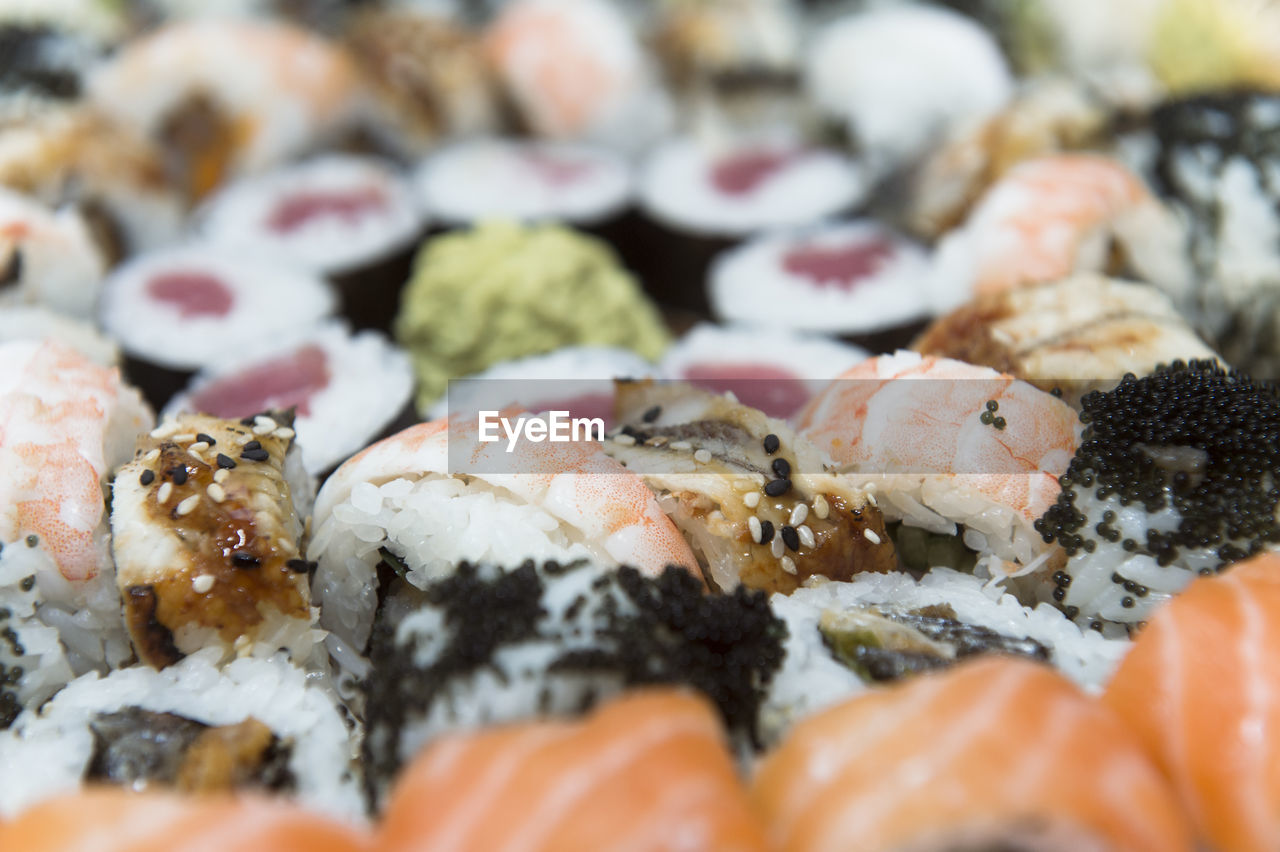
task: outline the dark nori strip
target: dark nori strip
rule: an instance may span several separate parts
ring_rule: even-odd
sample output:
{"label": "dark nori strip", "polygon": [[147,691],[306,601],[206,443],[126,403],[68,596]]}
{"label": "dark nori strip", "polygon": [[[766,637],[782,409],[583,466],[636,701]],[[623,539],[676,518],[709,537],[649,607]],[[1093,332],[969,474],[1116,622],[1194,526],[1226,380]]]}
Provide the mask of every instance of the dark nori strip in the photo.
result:
{"label": "dark nori strip", "polygon": [[125,610],[129,631],[135,642],[143,646],[139,648],[144,659],[150,664],[160,668],[177,662],[185,656],[176,646],[172,632],[157,619],[157,602],[154,587],[148,584],[131,586],[125,589]]}

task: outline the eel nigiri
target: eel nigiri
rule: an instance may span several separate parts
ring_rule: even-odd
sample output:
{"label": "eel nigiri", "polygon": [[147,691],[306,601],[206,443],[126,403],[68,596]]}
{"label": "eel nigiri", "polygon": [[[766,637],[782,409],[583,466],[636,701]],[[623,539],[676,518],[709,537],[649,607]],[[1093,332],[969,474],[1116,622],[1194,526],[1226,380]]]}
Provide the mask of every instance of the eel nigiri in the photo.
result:
{"label": "eel nigiri", "polygon": [[1172,790],[1119,718],[1045,666],[1012,659],[988,657],[933,675],[925,675],[884,690],[867,693],[802,721],[760,768],[751,790],[758,812],[765,817],[775,849],[792,850],[1010,849],[1191,850],[1191,835]]}
{"label": "eel nigiri", "polygon": [[1268,553],[1233,567],[1218,577],[1195,580],[1181,596],[1164,605],[1140,634],[1108,687],[1102,700],[1125,720],[1171,780],[1200,835],[1212,848],[1235,850],[1274,850],[1280,846],[1280,657],[1274,651],[1280,640],[1280,556]]}
{"label": "eel nigiri", "polygon": [[127,792],[122,790],[98,789],[51,800],[30,809],[8,824],[0,825],[0,849],[28,852],[78,852],[91,849],[95,852],[192,852],[214,849],[224,852],[372,852],[374,847],[368,830],[332,820],[287,804],[256,797],[226,797],[184,798],[169,794]]}
{"label": "eel nigiri", "polygon": [[764,850],[764,830],[751,812],[712,706],[690,694],[658,689],[632,694],[608,704],[580,723],[536,722],[437,740],[403,774],[383,818],[378,847],[389,852],[498,849],[547,850]]}
{"label": "eel nigiri", "polygon": [[289,415],[277,412],[239,421],[187,414],[140,437],[135,460],[119,469],[113,484],[112,525],[117,577],[131,639],[142,662],[161,668],[204,646],[221,646],[227,654],[248,652],[258,642],[268,643],[267,652],[283,647],[304,659],[314,640],[308,579],[309,563],[302,559],[299,547],[309,497],[310,484],[291,470],[287,459],[294,435]]}

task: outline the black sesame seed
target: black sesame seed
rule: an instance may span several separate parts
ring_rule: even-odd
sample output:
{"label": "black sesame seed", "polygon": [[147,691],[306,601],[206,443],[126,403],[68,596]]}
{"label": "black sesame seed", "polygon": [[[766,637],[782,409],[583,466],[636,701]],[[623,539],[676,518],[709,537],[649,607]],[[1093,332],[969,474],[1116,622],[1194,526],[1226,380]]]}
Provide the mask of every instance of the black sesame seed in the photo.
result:
{"label": "black sesame seed", "polygon": [[34,548],[38,546],[39,542],[39,538],[36,534],[31,534],[26,537],[25,542],[29,548]]}
{"label": "black sesame seed", "polygon": [[287,560],[285,566],[296,573],[307,573],[315,567],[316,563],[299,558]]}
{"label": "black sesame seed", "polygon": [[992,423],[997,430],[1003,430],[1006,428],[1007,422],[1004,417],[995,417]]}
{"label": "black sesame seed", "polygon": [[149,486],[155,479],[155,474],[153,470],[148,469],[143,471],[139,478],[140,484],[143,486]]}
{"label": "black sesame seed", "polygon": [[22,579],[19,584],[22,591],[27,592],[31,591],[35,584],[36,579],[34,575],[32,575]]}
{"label": "black sesame seed", "polygon": [[995,399],[986,401],[986,410],[993,412],[999,409],[998,403]]}
{"label": "black sesame seed", "polygon": [[775,475],[779,479],[788,479],[791,471],[790,463],[785,459],[778,458],[772,462],[771,468]]}
{"label": "black sesame seed", "polygon": [[248,441],[244,444],[242,449],[247,450],[256,450],[261,448],[261,443],[257,439]]}
{"label": "black sesame seed", "polygon": [[651,423],[655,421],[660,417],[662,409],[661,406],[655,405],[644,412],[642,416],[642,421],[646,423]]}
{"label": "black sesame seed", "polygon": [[992,425],[994,421],[994,415],[989,411],[983,411],[979,418],[981,423],[985,425]]}
{"label": "black sesame seed", "polygon": [[226,469],[232,469],[236,467],[236,463],[234,459],[222,453],[218,453],[215,458],[216,463],[219,468]]}
{"label": "black sesame seed", "polygon": [[1131,608],[1135,605],[1135,601],[1133,597],[1126,596],[1121,599],[1121,606],[1126,609]]}
{"label": "black sesame seed", "polygon": [[216,440],[211,436],[206,433],[201,432],[196,435],[197,442],[204,442],[212,446],[216,445]]}
{"label": "black sesame seed", "polygon": [[768,544],[773,539],[775,532],[775,528],[772,522],[764,519],[761,523],[761,544]]}
{"label": "black sesame seed", "polygon": [[780,448],[780,440],[776,434],[770,433],[763,440],[763,446],[765,453],[771,455],[774,453]]}
{"label": "black sesame seed", "polygon": [[179,465],[171,468],[166,472],[170,474],[175,485],[184,485],[188,479],[188,472],[185,465]]}
{"label": "black sesame seed", "polygon": [[230,555],[231,562],[235,567],[247,569],[257,567],[260,563],[260,559],[247,550],[235,550]]}
{"label": "black sesame seed", "polygon": [[798,551],[800,546],[800,539],[798,533],[794,527],[789,525],[785,525],[781,527],[780,534],[785,545],[792,551]]}
{"label": "black sesame seed", "polygon": [[791,487],[791,483],[789,479],[776,479],[766,483],[763,490],[765,494],[771,497],[776,497],[784,495]]}
{"label": "black sesame seed", "polygon": [[240,459],[257,462],[266,462],[269,458],[269,453],[263,449],[250,449],[241,453]]}
{"label": "black sesame seed", "polygon": [[1052,593],[1053,600],[1060,602],[1064,600],[1067,592],[1065,588],[1060,586],[1055,588]]}

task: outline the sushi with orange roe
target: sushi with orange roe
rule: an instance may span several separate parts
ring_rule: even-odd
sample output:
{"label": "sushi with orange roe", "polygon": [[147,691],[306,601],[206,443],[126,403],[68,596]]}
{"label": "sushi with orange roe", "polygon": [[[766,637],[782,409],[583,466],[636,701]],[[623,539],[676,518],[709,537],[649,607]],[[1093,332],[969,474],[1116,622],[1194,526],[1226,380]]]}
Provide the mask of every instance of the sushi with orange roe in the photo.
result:
{"label": "sushi with orange roe", "polygon": [[1270,850],[1280,845],[1280,720],[1280,659],[1273,651],[1280,639],[1280,556],[1269,553],[1243,563],[1217,577],[1199,580],[1155,615],[1117,671],[1102,700],[1132,727],[1142,744],[1168,777],[1202,838],[1211,848],[1227,850]]}
{"label": "sushi with orange roe", "polygon": [[579,723],[535,722],[444,739],[423,752],[401,777],[380,828],[379,846],[388,852],[436,852],[489,849],[562,850],[765,850],[764,829],[752,812],[712,706],[687,693],[655,689],[620,698]]}
{"label": "sushi with orange roe", "polygon": [[866,694],[804,720],[762,764],[752,786],[752,800],[769,827],[773,848],[781,850],[1024,849],[1191,850],[1191,833],[1173,791],[1117,716],[1044,666],[1010,659],[988,658],[934,675],[922,676],[895,687]]}
{"label": "sushi with orange roe", "polygon": [[0,849],[28,852],[74,852],[90,849],[100,852],[185,852],[212,849],[228,852],[371,852],[375,848],[368,828],[349,825],[279,802],[253,797],[224,797],[188,798],[156,793],[141,794],[99,788],[36,805],[7,824],[0,824]]}

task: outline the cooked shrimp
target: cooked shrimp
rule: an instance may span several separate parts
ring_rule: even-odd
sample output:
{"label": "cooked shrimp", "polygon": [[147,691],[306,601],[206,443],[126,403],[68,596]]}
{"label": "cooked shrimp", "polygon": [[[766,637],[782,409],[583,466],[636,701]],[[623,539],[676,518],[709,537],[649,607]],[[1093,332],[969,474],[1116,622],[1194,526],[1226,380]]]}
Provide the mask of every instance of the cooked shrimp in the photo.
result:
{"label": "cooked shrimp", "polygon": [[708,850],[745,852],[765,849],[763,828],[750,810],[713,709],[701,698],[672,690],[654,689],[617,699],[581,722],[534,722],[438,739],[401,775],[379,837],[382,848],[396,852],[446,852],[450,850],[633,850],[637,852]]}
{"label": "cooked shrimp", "polygon": [[1275,850],[1280,844],[1280,659],[1275,650],[1280,640],[1280,555],[1266,554],[1233,567],[1220,576],[1197,580],[1182,594],[1157,611],[1119,667],[1103,699],[1135,730],[1146,748],[1174,784],[1183,805],[1209,847],[1224,850]]}
{"label": "cooked shrimp", "polygon": [[1057,398],[1011,376],[949,359],[902,352],[870,359],[840,375],[800,413],[800,429],[862,486],[875,489],[887,518],[895,515],[941,532],[957,521],[983,536],[974,549],[1026,564],[1045,550],[1031,524],[1052,505],[1060,489],[1056,478],[1065,472],[1079,442],[1080,426],[1076,412]]}
{"label": "cooked shrimp", "polygon": [[148,136],[159,138],[173,148],[188,148],[187,186],[196,197],[206,193],[230,173],[264,168],[300,152],[340,126],[351,115],[360,93],[358,73],[348,54],[320,38],[284,24],[250,20],[206,19],[169,25],[134,42],[92,76],[88,85],[93,102],[108,114]]}
{"label": "cooked shrimp", "polygon": [[1064,154],[1029,160],[1012,169],[988,191],[962,228],[944,240],[938,251],[937,297],[948,307],[963,302],[973,293],[983,295],[1023,285],[1057,280],[1077,271],[1110,271],[1117,248],[1132,269],[1155,282],[1175,289],[1183,287],[1180,266],[1169,261],[1181,255],[1182,232],[1169,211],[1156,201],[1140,178],[1112,158],[1089,154]]}
{"label": "cooked shrimp", "polygon": [[84,581],[94,578],[106,560],[103,481],[114,466],[127,458],[135,434],[150,427],[153,418],[137,391],[122,384],[118,369],[99,367],[75,351],[55,342],[19,341],[0,345],[0,542],[10,542],[34,535],[52,556],[65,580]]}
{"label": "cooked shrimp", "polygon": [[500,79],[509,90],[534,132],[554,138],[600,137],[624,144],[640,144],[664,117],[665,107],[634,34],[616,9],[597,0],[520,0],[507,6],[485,35],[485,50]]}
{"label": "cooked shrimp", "polygon": [[1051,669],[1035,663],[994,656],[858,696],[799,723],[780,747],[763,761],[753,786],[753,797],[771,830],[774,849],[854,852],[915,849],[1078,849],[1141,852],[1193,849],[1191,834],[1171,788],[1120,720]]}
{"label": "cooked shrimp", "polygon": [[107,264],[84,219],[75,211],[52,212],[35,200],[0,187],[0,294],[8,287],[14,287],[14,295],[4,297],[28,304],[41,304],[66,314],[86,318],[93,316]]}
{"label": "cooked shrimp", "polygon": [[161,793],[139,793],[118,789],[97,789],[40,803],[0,828],[0,848],[28,852],[161,852],[204,852],[211,850],[229,852],[373,852],[371,832],[277,801],[255,796],[228,797],[218,796],[187,798]]}
{"label": "cooked shrimp", "polygon": [[[472,477],[506,490],[528,503],[540,505],[555,517],[577,529],[582,537],[598,544],[606,557],[657,576],[669,564],[696,567],[690,548],[656,502],[645,481],[606,455],[597,442],[533,443],[525,440],[516,444],[513,452],[506,452],[506,442],[480,442],[475,419],[456,416],[414,426],[361,452],[340,467],[328,480],[318,496],[314,516],[317,531],[336,504],[348,498],[355,483],[384,481],[402,474],[421,476],[436,474]],[[505,409],[500,416],[513,417],[524,414],[517,409]]]}

